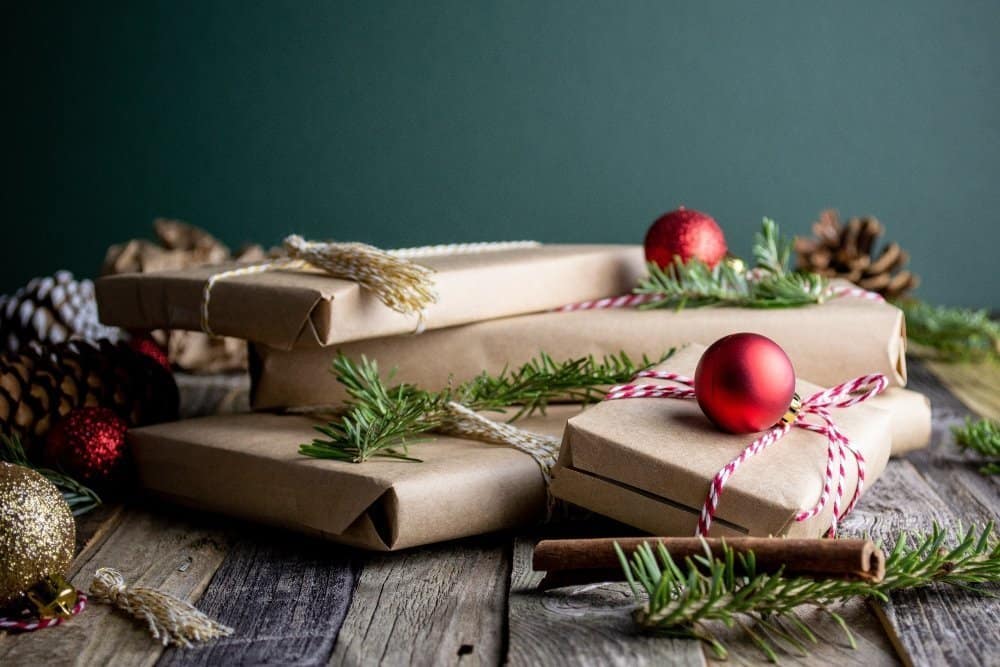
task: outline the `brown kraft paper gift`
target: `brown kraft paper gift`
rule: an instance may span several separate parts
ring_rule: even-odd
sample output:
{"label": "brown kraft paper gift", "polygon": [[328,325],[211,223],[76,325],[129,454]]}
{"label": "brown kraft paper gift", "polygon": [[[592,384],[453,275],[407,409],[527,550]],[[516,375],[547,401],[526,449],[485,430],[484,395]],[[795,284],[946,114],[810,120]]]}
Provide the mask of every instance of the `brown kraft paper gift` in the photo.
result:
{"label": "brown kraft paper gift", "polygon": [[[715,428],[703,415],[694,399],[644,398],[601,402],[568,421],[551,488],[554,496],[657,535],[694,535],[699,514],[714,475],[758,436],[754,434],[727,434]],[[827,443],[825,436],[793,427],[786,436],[746,462],[731,476],[723,492],[710,532],[712,536],[768,536],[819,537],[832,523],[832,500],[820,514],[800,523],[793,519],[799,511],[812,507],[820,497],[823,484]],[[889,456],[890,417],[887,412],[862,404],[846,409],[832,409],[833,419],[866,459],[866,489],[876,482]],[[690,345],[658,368],[692,377],[704,347]],[[851,498],[858,482],[853,457],[846,462],[844,507]],[[821,388],[799,379],[797,390],[804,400]]]}
{"label": "brown kraft paper gift", "polygon": [[891,385],[905,385],[905,333],[902,312],[894,306],[845,296],[820,305],[786,309],[701,308],[678,311],[621,309],[539,313],[475,323],[407,336],[397,336],[355,342],[328,349],[301,349],[284,352],[264,346],[253,346],[251,364],[254,383],[252,401],[255,409],[295,408],[339,404],[346,396],[328,369],[337,350],[356,360],[363,355],[378,361],[383,370],[397,368],[396,381],[416,384],[431,391],[445,387],[451,379],[462,382],[484,371],[495,375],[507,366],[518,366],[543,351],[559,361],[593,354],[598,357],[623,351],[638,361],[644,354],[656,360],[672,347],[690,343],[709,344],[726,335],[743,331],[756,332],[773,339],[789,354],[798,375],[823,385],[833,385],[860,374],[879,372],[886,375]]}
{"label": "brown kraft paper gift", "polygon": [[[311,458],[298,454],[298,444],[313,439],[315,421],[306,417],[263,414],[244,414],[201,418],[130,430],[128,436],[141,484],[156,496],[193,508],[283,527],[366,549],[389,551],[531,524],[545,518],[546,490],[539,466],[530,455],[506,446],[435,435],[410,446],[409,455],[422,459],[420,463],[377,458],[358,464]],[[520,420],[517,425],[528,430],[559,437],[568,418],[580,412],[579,405],[552,406],[547,413]]]}
{"label": "brown kraft paper gift", "polygon": [[[488,319],[547,310],[567,303],[628,293],[645,271],[642,247],[633,245],[553,245],[427,256],[412,260],[436,270],[433,279],[439,300],[427,309],[423,324],[429,330]],[[419,325],[418,316],[400,314],[379,301],[374,294],[354,283],[313,271],[278,270],[218,280],[212,288],[208,321],[214,334],[265,343],[281,349],[306,346],[321,346],[391,335],[412,333]],[[96,291],[101,321],[126,328],[201,330],[202,299],[205,281],[233,266],[225,265],[159,272],[110,276],[97,280]]]}

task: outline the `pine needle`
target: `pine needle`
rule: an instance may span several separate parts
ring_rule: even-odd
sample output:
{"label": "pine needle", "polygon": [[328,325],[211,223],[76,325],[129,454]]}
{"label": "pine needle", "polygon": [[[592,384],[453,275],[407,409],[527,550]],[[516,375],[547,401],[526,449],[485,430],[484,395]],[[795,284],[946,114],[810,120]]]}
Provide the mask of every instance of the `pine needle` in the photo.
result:
{"label": "pine needle", "polygon": [[51,482],[58,488],[75,516],[84,514],[94,509],[101,504],[100,498],[93,490],[79,482],[69,475],[56,470],[39,466],[32,462],[28,457],[19,438],[15,436],[0,435],[0,461],[23,466],[34,470]]}
{"label": "pine needle", "polygon": [[935,524],[931,533],[913,538],[903,533],[886,559],[886,575],[880,583],[786,576],[780,571],[773,574],[758,573],[753,553],[736,554],[728,547],[715,557],[706,545],[705,555],[675,562],[661,542],[654,547],[643,543],[628,558],[616,543],[615,548],[633,594],[641,603],[633,614],[640,628],[669,636],[702,639],[722,659],[729,653],[711,631],[711,624],[739,625],[770,661],[777,661],[777,637],[800,653],[819,641],[819,635],[794,611],[804,605],[816,608],[838,623],[853,646],[853,638],[844,619],[828,608],[835,603],[857,597],[884,601],[892,591],[937,583],[965,587],[982,583],[1000,584],[1000,542],[991,522],[983,529],[972,528],[954,538]]}
{"label": "pine needle", "polygon": [[1000,360],[1000,323],[991,319],[988,311],[942,306],[933,306],[917,300],[903,300],[896,303],[905,313],[908,339],[943,361]]}
{"label": "pine needle", "polygon": [[512,406],[516,407],[508,422],[545,410],[551,400],[567,400],[577,403],[589,403],[602,399],[604,387],[628,381],[637,371],[664,360],[672,354],[672,350],[656,361],[644,356],[636,362],[623,352],[598,359],[590,356],[558,362],[545,352],[514,370],[506,369],[496,375],[483,373],[468,381],[438,392],[430,392],[411,384],[387,385],[392,373],[383,381],[376,361],[362,357],[358,363],[340,354],[332,362],[332,370],[349,395],[346,413],[316,428],[323,436],[300,446],[300,453],[307,456],[359,463],[376,456],[412,461],[419,461],[408,455],[408,446],[421,436],[441,428],[447,418],[446,404],[455,401],[475,411],[505,411]]}
{"label": "pine needle", "polygon": [[953,427],[952,432],[956,442],[962,449],[971,449],[987,459],[979,471],[985,474],[1000,474],[1000,422],[987,419],[973,420],[967,417],[964,425]]}
{"label": "pine needle", "polygon": [[824,302],[828,291],[828,281],[819,274],[788,271],[788,263],[792,247],[791,241],[782,238],[774,221],[764,217],[761,230],[756,234],[753,253],[756,264],[754,271],[748,274],[740,260],[727,259],[712,267],[695,258],[685,262],[675,256],[673,264],[665,269],[652,262],[648,265],[648,276],[642,279],[634,292],[659,297],[640,308],[675,308],[717,306],[760,308],[793,307]]}

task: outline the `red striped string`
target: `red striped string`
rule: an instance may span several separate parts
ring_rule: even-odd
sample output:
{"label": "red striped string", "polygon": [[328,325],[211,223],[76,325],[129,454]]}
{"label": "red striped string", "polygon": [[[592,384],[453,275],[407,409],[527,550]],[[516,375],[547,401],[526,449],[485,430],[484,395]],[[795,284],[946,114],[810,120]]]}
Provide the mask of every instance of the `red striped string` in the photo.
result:
{"label": "red striped string", "polygon": [[[63,617],[41,618],[32,615],[27,609],[20,617],[0,617],[0,629],[21,632],[29,632],[58,625],[68,619]],[[75,616],[84,610],[87,605],[87,597],[83,592],[78,592],[77,601],[71,611],[71,616]]]}
{"label": "red striped string", "polygon": [[[567,304],[551,310],[554,312],[569,312],[585,310],[595,310],[621,308],[631,308],[648,303],[652,303],[662,300],[662,296],[655,294],[627,294],[618,296]],[[877,302],[884,302],[885,300],[880,294],[857,287],[837,285],[829,287],[824,298],[836,298],[845,297],[860,298]]]}
{"label": "red striped string", "polygon": [[[814,506],[797,514],[794,520],[803,521],[818,515],[833,498],[833,520],[828,534],[834,537],[839,522],[852,510],[860,497],[865,483],[865,461],[862,454],[836,425],[829,411],[832,408],[846,408],[863,402],[884,391],[889,382],[883,374],[869,374],[816,393],[803,401],[793,420],[779,423],[754,440],[715,475],[700,513],[696,536],[707,536],[726,483],[743,463],[782,438],[793,426],[827,436],[827,460],[822,493]],[[632,383],[611,387],[606,396],[607,400],[638,398],[670,398],[691,399],[695,397],[694,382],[690,377],[662,371],[647,370],[639,372],[633,379],[646,377],[672,381],[677,385],[641,384]],[[857,469],[857,484],[853,495],[845,509],[841,509],[844,494],[845,464],[848,454],[854,457]],[[813,414],[819,422],[807,420]]]}

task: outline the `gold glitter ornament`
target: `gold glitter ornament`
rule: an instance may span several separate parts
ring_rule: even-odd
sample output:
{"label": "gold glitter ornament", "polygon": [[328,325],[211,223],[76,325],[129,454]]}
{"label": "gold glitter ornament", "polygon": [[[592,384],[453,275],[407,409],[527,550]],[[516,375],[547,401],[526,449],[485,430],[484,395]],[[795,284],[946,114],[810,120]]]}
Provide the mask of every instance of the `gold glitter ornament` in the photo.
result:
{"label": "gold glitter ornament", "polygon": [[69,507],[56,487],[38,473],[25,467],[6,463],[0,463],[0,608],[21,601],[28,590],[52,575],[65,575],[73,557],[75,541],[75,523]]}

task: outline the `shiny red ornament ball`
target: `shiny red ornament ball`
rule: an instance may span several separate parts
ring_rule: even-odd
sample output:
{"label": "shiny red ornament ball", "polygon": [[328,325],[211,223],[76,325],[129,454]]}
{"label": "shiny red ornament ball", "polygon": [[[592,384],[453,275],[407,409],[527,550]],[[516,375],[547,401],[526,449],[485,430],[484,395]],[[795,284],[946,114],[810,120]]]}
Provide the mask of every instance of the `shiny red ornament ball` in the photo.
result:
{"label": "shiny red ornament ball", "polygon": [[727,254],[727,245],[722,230],[713,218],[705,213],[681,207],[663,215],[654,222],[647,232],[644,242],[646,260],[665,268],[673,264],[675,256],[679,256],[684,263],[694,257],[713,268]]}
{"label": "shiny red ornament ball", "polygon": [[795,371],[785,351],[769,338],[753,333],[737,333],[719,339],[706,350],[699,361],[694,378],[695,395],[703,412],[720,429],[733,433],[759,432],[777,424],[790,408],[795,391]]}
{"label": "shiny red ornament ball", "polygon": [[148,335],[144,334],[132,335],[128,343],[130,348],[136,352],[152,359],[169,372],[172,370],[168,355],[166,351],[158,342]]}
{"label": "shiny red ornament ball", "polygon": [[126,449],[125,434],[128,426],[113,410],[103,407],[85,407],[72,410],[51,429],[46,438],[43,453],[46,463],[51,466],[60,468],[86,483],[107,482],[113,479],[120,470],[125,459]]}

